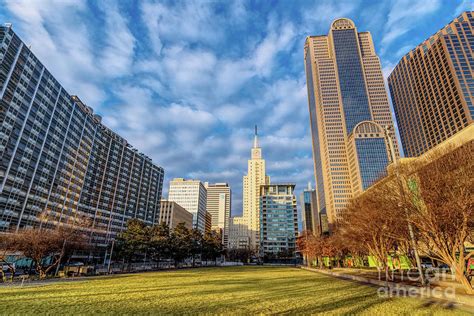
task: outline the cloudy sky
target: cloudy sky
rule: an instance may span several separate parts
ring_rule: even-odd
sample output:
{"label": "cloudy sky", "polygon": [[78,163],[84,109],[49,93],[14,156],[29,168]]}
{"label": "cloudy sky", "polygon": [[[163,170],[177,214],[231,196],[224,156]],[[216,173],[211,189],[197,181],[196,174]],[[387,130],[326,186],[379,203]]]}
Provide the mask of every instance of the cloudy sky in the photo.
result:
{"label": "cloudy sky", "polygon": [[104,118],[104,123],[123,136],[165,169],[165,197],[168,190],[168,181],[174,177],[196,178],[207,182],[230,182],[233,190],[233,215],[241,213],[242,177],[246,171],[255,123],[259,126],[260,141],[267,164],[267,171],[273,181],[295,181],[300,191],[309,180],[314,183],[303,55],[305,36],[327,34],[331,21],[338,17],[350,17],[356,24],[358,31],[371,31],[386,77],[404,53],[445,25],[463,10],[473,10],[471,1],[440,0],[346,1],[289,1],[230,1],[226,0],[200,1],[96,1],[0,0],[0,23],[11,22],[14,29],[46,66],[71,94],[76,94]]}

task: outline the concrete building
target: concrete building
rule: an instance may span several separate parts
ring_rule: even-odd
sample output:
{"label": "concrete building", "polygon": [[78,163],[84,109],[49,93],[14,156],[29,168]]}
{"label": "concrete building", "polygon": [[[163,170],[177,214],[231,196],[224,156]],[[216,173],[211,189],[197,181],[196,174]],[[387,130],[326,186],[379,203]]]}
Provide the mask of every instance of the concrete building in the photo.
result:
{"label": "concrete building", "polygon": [[259,204],[260,196],[260,189],[261,185],[265,185],[270,183],[270,178],[266,174],[265,161],[262,157],[262,150],[259,146],[257,128],[255,125],[255,131],[253,147],[251,150],[251,158],[248,162],[248,172],[243,178],[243,220],[247,224],[250,244],[251,249],[257,250],[260,244],[259,242],[260,232],[259,234],[260,226],[260,208]]}
{"label": "concrete building", "polygon": [[76,96],[71,96],[13,31],[10,25],[0,26],[0,231],[11,231],[26,227],[41,227],[54,228],[58,223],[75,222],[77,218],[84,217],[91,221],[91,239],[97,246],[107,246],[114,237],[125,228],[127,220],[137,218],[152,226],[159,211],[164,172],[162,168],[154,164],[150,158],[134,149],[126,140],[102,124],[100,116],[96,114]]}
{"label": "concrete building", "polygon": [[314,36],[307,37],[304,51],[312,141],[316,186],[317,208],[320,215],[327,218],[330,224],[340,220],[342,212],[353,195],[364,190],[386,174],[386,167],[389,162],[389,143],[383,132],[387,126],[389,130],[388,134],[395,147],[396,155],[398,151],[388,99],[384,84],[379,58],[376,54],[370,32],[358,32],[353,22],[345,17],[333,21],[328,35]]}
{"label": "concrete building", "polygon": [[294,195],[295,184],[273,184],[269,185],[262,185],[260,195],[260,255],[266,258],[281,257],[293,257],[296,247],[296,239],[298,232],[298,220],[296,196]]}
{"label": "concrete building", "polygon": [[224,247],[227,247],[228,241],[229,229],[231,206],[231,190],[230,186],[226,183],[220,183],[210,184],[206,182],[205,186],[207,190],[207,212],[211,214],[212,218],[211,228],[216,231],[220,232],[223,238],[223,243]]}
{"label": "concrete building", "polygon": [[474,18],[474,12],[465,12],[406,54],[393,70],[388,79],[392,99],[405,156],[410,157],[417,157],[473,123],[474,117],[474,56],[473,52],[474,40],[473,32]]}
{"label": "concrete building", "polygon": [[156,222],[159,224],[165,223],[171,228],[169,229],[173,229],[180,223],[184,223],[188,229],[193,229],[193,214],[192,214],[175,202],[166,200],[161,200],[160,205],[160,211]]}
{"label": "concrete building", "polygon": [[320,218],[317,207],[316,192],[315,190],[311,188],[311,183],[308,183],[308,188],[304,190],[301,194],[300,201],[301,205],[302,225],[302,231],[308,231],[312,232],[316,235],[320,235],[322,231],[321,228]]}
{"label": "concrete building", "polygon": [[210,213],[206,211],[205,224],[205,232],[211,232],[212,228],[212,215]]}
{"label": "concrete building", "polygon": [[203,183],[198,180],[189,180],[182,178],[174,178],[170,183],[169,195],[168,200],[177,203],[189,212],[193,214],[193,228],[197,228],[203,233],[205,232],[206,222],[207,191]]}
{"label": "concrete building", "polygon": [[248,232],[248,227],[246,222],[242,216],[230,218],[229,233],[228,249],[245,249],[249,248],[250,244],[250,238]]}

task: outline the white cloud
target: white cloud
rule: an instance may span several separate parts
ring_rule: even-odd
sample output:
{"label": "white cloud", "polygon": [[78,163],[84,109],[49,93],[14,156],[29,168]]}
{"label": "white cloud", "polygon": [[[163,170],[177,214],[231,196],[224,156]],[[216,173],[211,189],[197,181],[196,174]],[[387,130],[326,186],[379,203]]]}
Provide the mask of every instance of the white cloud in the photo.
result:
{"label": "white cloud", "polygon": [[279,52],[288,50],[292,47],[290,43],[294,40],[295,34],[294,26],[290,23],[286,23],[282,25],[277,25],[277,23],[270,20],[267,30],[267,35],[257,46],[251,58],[251,64],[260,75],[267,76],[272,72],[274,58]]}
{"label": "white cloud", "polygon": [[22,22],[18,25],[20,31],[20,35],[25,40],[26,44],[31,45],[33,51],[61,81],[71,82],[70,78],[76,75],[82,76],[86,73],[94,73],[92,48],[89,39],[89,31],[84,24],[80,23],[80,16],[86,9],[84,1],[43,1],[39,2],[19,1],[7,1],[6,6],[11,13]]}
{"label": "white cloud", "polygon": [[170,40],[177,42],[189,42],[214,43],[223,37],[222,30],[216,20],[217,18],[213,13],[212,8],[213,2],[193,1],[177,1],[168,6],[160,2],[144,1],[141,4],[142,19],[147,27],[149,37],[153,44],[156,53],[160,54],[163,47],[163,41]]}
{"label": "white cloud", "polygon": [[316,34],[322,31],[322,34],[326,34],[329,30],[331,22],[337,18],[344,17],[350,17],[357,6],[358,1],[350,0],[341,0],[339,1],[325,0],[315,1],[314,6],[310,8],[302,7],[303,13],[303,22],[301,26],[305,31],[305,33]]}
{"label": "white cloud", "polygon": [[462,0],[460,4],[456,7],[455,14],[456,17],[465,11],[474,11],[474,2],[471,0]]}
{"label": "white cloud", "polygon": [[388,18],[385,24],[383,37],[381,42],[382,44],[382,53],[386,50],[388,46],[398,38],[417,26],[418,22],[423,21],[424,16],[434,13],[439,9],[441,4],[439,0],[432,0],[428,1],[424,0],[396,0],[392,2],[388,15]]}
{"label": "white cloud", "polygon": [[105,15],[106,46],[103,50],[100,58],[100,62],[103,72],[109,76],[115,76],[124,75],[128,73],[132,65],[133,61],[134,46],[136,41],[127,25],[128,22],[120,12],[117,3],[111,2],[100,2],[103,11]]}

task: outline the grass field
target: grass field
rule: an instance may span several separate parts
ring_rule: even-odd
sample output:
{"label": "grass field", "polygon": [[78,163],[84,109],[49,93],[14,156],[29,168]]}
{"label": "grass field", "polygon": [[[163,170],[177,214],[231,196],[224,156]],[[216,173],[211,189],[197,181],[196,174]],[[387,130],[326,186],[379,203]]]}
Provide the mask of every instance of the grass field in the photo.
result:
{"label": "grass field", "polygon": [[448,309],[440,304],[413,298],[399,298],[385,299],[377,297],[376,288],[334,278],[324,275],[294,268],[274,267],[230,267],[226,268],[206,268],[187,270],[124,275],[69,282],[59,282],[37,286],[0,288],[0,314],[49,314],[62,315],[99,313],[116,314],[268,314],[282,313],[293,314],[341,313],[386,314],[417,314],[421,315],[438,314],[448,314],[453,315],[467,313],[456,309]]}

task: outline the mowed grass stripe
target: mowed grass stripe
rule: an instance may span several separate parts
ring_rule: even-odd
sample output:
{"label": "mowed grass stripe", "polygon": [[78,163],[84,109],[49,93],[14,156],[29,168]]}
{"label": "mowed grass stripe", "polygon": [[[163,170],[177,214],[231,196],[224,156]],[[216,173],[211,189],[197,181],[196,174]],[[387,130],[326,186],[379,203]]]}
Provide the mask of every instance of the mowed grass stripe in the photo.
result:
{"label": "mowed grass stripe", "polygon": [[135,274],[87,279],[83,281],[59,282],[46,285],[20,288],[0,288],[0,314],[69,314],[180,314],[275,314],[279,313],[294,314],[339,314],[343,313],[356,314],[370,314],[461,315],[467,313],[460,310],[448,309],[437,303],[432,303],[416,298],[396,298],[386,299],[378,297],[376,288],[320,274],[289,267],[228,267],[224,268],[208,268]]}

